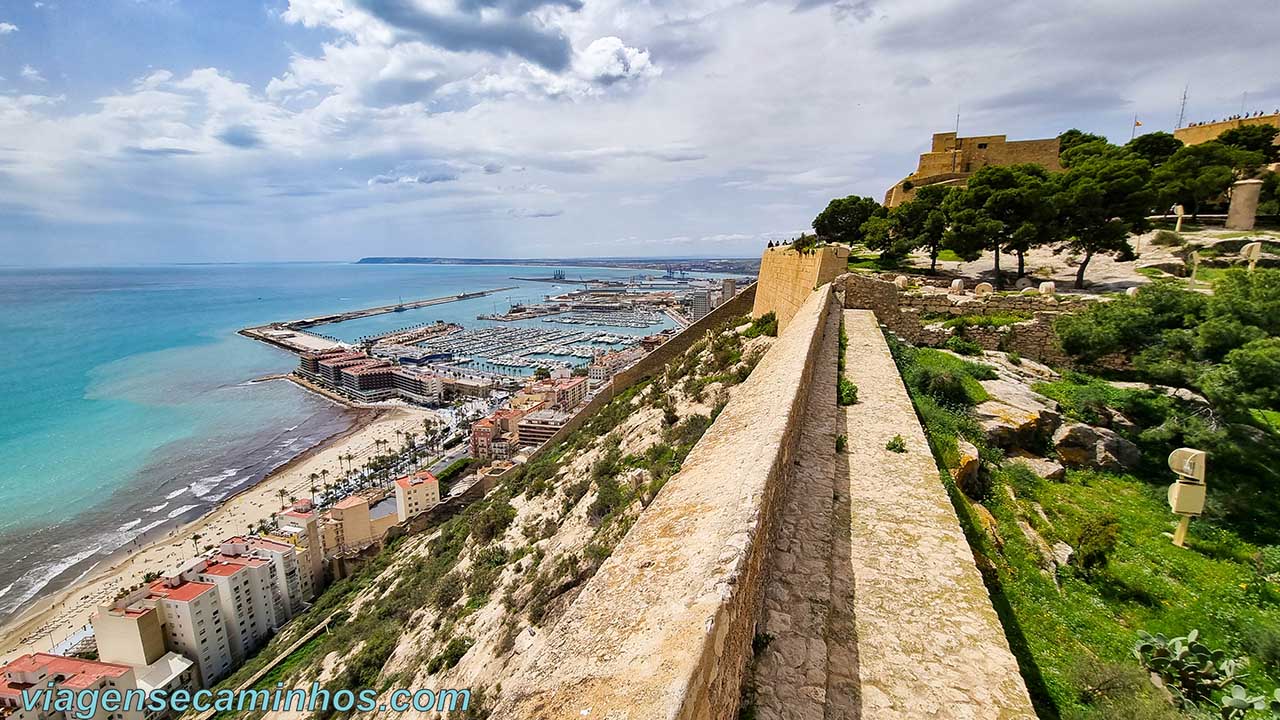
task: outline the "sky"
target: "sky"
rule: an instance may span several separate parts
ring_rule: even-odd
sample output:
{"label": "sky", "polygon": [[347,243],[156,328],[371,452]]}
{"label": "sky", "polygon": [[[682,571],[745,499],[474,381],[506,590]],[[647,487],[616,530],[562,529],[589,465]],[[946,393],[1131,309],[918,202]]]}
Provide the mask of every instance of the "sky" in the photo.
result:
{"label": "sky", "polygon": [[1273,0],[1177,0],[1155,3],[1101,1],[809,0],[0,0],[0,265],[118,265],[139,263],[354,259],[370,255],[479,257],[754,256],[769,241],[798,235],[832,197],[856,194],[882,198],[886,188],[913,170],[932,133],[959,128],[962,135],[1007,133],[1011,139],[1051,137],[1072,126],[1127,142],[1137,116],[1142,132],[1174,128],[1185,88],[1187,123],[1280,106],[1280,4]]}

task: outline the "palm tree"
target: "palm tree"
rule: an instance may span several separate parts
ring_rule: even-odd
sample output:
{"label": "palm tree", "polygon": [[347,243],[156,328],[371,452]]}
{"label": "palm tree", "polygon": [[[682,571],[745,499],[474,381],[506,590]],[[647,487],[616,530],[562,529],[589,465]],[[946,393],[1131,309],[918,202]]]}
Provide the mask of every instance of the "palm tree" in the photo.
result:
{"label": "palm tree", "polygon": [[289,495],[288,491],[282,488],[275,493],[279,496],[282,502],[282,510],[288,506],[285,500]]}
{"label": "palm tree", "polygon": [[311,502],[314,506],[316,502],[316,497],[317,485],[313,480],[309,486],[309,490],[311,497]]}
{"label": "palm tree", "polygon": [[203,535],[197,533],[192,535],[191,540],[194,549],[197,555],[199,553],[199,542],[203,537]]}

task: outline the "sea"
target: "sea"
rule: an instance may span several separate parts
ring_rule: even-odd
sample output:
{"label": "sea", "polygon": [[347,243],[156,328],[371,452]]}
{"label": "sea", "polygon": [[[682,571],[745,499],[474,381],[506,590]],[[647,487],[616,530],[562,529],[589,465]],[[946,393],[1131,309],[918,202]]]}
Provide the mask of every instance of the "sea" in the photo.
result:
{"label": "sea", "polygon": [[[618,279],[656,271],[565,267],[567,280],[561,284],[511,279],[552,276],[551,267],[326,263],[279,263],[78,269],[0,269],[0,380],[0,623],[45,595],[71,584],[112,555],[163,536],[266,476],[270,471],[354,424],[352,412],[286,381],[254,382],[296,367],[291,354],[236,334],[241,327],[507,286],[517,287],[495,295],[322,326],[313,330],[345,340],[438,320],[476,327],[494,324],[476,317],[574,288],[575,279]],[[648,334],[672,326],[667,320],[651,328],[597,328],[615,334]],[[589,327],[534,322],[521,324],[557,329]]]}

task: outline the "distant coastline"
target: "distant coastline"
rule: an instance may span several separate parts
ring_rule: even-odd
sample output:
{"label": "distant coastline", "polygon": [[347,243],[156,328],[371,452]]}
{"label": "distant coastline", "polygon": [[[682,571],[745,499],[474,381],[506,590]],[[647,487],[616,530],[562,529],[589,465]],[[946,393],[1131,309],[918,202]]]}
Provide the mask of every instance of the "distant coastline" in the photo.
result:
{"label": "distant coastline", "polygon": [[464,265],[496,266],[500,265],[592,267],[694,272],[758,274],[760,258],[631,257],[573,258],[473,258],[394,256],[374,256],[361,258],[355,264]]}

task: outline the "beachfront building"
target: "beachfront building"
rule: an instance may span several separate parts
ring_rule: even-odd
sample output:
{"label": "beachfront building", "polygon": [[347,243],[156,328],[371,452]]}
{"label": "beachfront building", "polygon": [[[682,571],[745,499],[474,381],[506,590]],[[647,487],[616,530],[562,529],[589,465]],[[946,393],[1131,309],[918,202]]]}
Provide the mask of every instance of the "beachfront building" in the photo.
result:
{"label": "beachfront building", "polygon": [[412,367],[397,365],[387,360],[372,357],[365,352],[340,348],[320,352],[306,353],[300,356],[296,374],[323,387],[360,402],[374,402],[397,397],[416,403],[431,405],[438,404],[444,395],[445,387],[443,380],[437,375]]}
{"label": "beachfront building", "polygon": [[405,367],[398,367],[393,374],[393,384],[400,397],[412,402],[427,405],[435,405],[440,403],[444,393],[444,384],[441,378],[435,374]]}
{"label": "beachfront building", "polygon": [[[141,606],[125,607],[106,606],[100,608],[92,620],[100,661],[133,667],[137,688],[147,692],[162,690],[169,693],[182,689],[193,691],[199,688],[197,670],[192,660],[180,654],[167,649],[159,610],[154,607]],[[170,712],[146,712],[146,720],[152,720],[172,716]]]}
{"label": "beachfront building", "polygon": [[[52,710],[46,712],[40,707],[25,711],[22,696],[23,691],[38,691],[55,692],[63,688],[76,692],[115,689],[122,693],[138,689],[134,668],[127,665],[86,660],[45,653],[33,653],[20,656],[0,669],[0,716],[10,720],[69,720],[73,714]],[[145,720],[141,712],[108,711],[100,707],[88,709],[93,713],[91,720]]]}
{"label": "beachfront building", "polygon": [[529,447],[542,445],[564,427],[573,416],[569,413],[547,409],[533,412],[521,419],[518,425],[518,430],[522,446]]}
{"label": "beachfront building", "polygon": [[440,492],[438,479],[430,471],[423,471],[397,479],[395,485],[395,501],[398,521],[402,523],[429,510],[440,503]]}
{"label": "beachfront building", "polygon": [[224,620],[232,656],[237,665],[262,647],[283,623],[279,621],[283,611],[283,603],[272,590],[271,566],[268,561],[256,558],[240,558],[238,562],[197,559],[195,567],[188,571],[197,581],[213,585]]}
{"label": "beachfront building", "polygon": [[330,558],[338,554],[360,549],[380,540],[397,521],[397,505],[393,494],[376,491],[367,491],[344,498],[321,515],[320,530],[326,558]]}
{"label": "beachfront building", "polygon": [[180,572],[156,581],[118,600],[112,607],[127,610],[149,607],[157,610],[162,625],[165,645],[169,650],[180,654],[194,661],[202,688],[212,686],[230,674],[235,665],[215,586],[211,584],[184,578]]}
{"label": "beachfront building", "polygon": [[314,596],[304,591],[299,560],[296,549],[292,544],[260,536],[237,536],[223,541],[220,547],[221,556],[234,563],[234,558],[247,557],[259,558],[271,562],[273,569],[272,576],[275,594],[283,599],[283,611],[286,621],[305,610],[307,604]]}
{"label": "beachfront building", "polygon": [[318,595],[324,583],[325,555],[320,533],[320,519],[318,514],[312,507],[311,501],[306,499],[296,502],[291,509],[280,514],[274,535],[267,538],[293,546],[299,570],[299,578],[302,595],[308,602]]}

